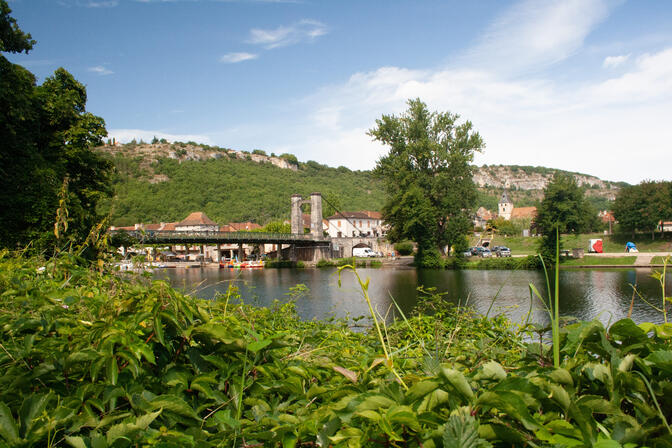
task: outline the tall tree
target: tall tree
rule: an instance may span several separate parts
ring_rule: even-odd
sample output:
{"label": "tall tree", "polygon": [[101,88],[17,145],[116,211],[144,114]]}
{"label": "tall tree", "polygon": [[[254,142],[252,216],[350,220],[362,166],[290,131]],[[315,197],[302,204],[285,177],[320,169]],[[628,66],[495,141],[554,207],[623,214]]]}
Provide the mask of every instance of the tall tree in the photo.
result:
{"label": "tall tree", "polygon": [[631,233],[633,240],[637,231],[651,231],[652,239],[660,221],[670,220],[672,216],[672,182],[664,182],[644,181],[640,184],[621,189],[617,195],[614,205],[614,217],[619,223],[620,229]]}
{"label": "tall tree", "polygon": [[419,99],[408,100],[408,110],[399,116],[383,115],[369,132],[370,136],[389,147],[389,152],[378,161],[374,172],[382,179],[388,196],[387,202],[383,208],[383,217],[390,226],[388,238],[393,242],[409,239],[417,243],[420,263],[427,252],[439,250],[442,254],[446,246],[461,244],[470,227],[469,212],[476,200],[476,188],[473,182],[471,162],[476,151],[481,151],[485,145],[480,135],[474,131],[471,122],[458,123],[459,115],[448,112],[429,112],[426,105]]}
{"label": "tall tree", "polygon": [[[99,198],[110,192],[109,185],[110,164],[91,151],[92,147],[101,143],[106,133],[103,119],[86,112],[86,89],[61,67],[40,86],[36,85],[35,77],[25,68],[10,62],[0,54],[0,173],[0,201],[3,205],[3,212],[0,216],[0,246],[15,248],[32,242],[40,249],[53,243],[54,235],[52,231],[61,194],[68,212],[68,236],[80,240],[84,238],[97,218],[95,209]],[[23,33],[10,15],[11,11],[4,0],[0,0],[0,50],[8,52],[27,52],[35,45],[30,35]]]}
{"label": "tall tree", "polygon": [[556,248],[556,227],[561,233],[573,233],[577,234],[592,230],[597,227],[597,213],[586,199],[584,190],[578,186],[573,176],[556,174],[553,179],[546,187],[544,191],[544,196],[532,226],[542,235],[540,251],[545,260],[554,260]]}

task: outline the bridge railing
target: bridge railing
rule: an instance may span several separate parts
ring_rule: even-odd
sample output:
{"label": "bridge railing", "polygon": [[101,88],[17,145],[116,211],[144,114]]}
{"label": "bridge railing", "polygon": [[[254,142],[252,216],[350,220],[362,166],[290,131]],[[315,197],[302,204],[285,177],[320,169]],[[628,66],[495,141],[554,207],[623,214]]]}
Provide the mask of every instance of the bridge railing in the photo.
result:
{"label": "bridge railing", "polygon": [[326,241],[328,238],[322,238],[316,239],[312,234],[292,234],[260,232],[246,232],[242,231],[234,232],[204,231],[167,231],[145,230],[135,230],[131,231],[123,230],[112,230],[111,234],[120,233],[124,233],[131,237],[141,241],[161,240],[166,241],[199,241],[204,240],[234,242],[238,241],[243,242],[255,241],[271,243],[275,241],[280,242],[295,241],[299,242],[320,241]]}

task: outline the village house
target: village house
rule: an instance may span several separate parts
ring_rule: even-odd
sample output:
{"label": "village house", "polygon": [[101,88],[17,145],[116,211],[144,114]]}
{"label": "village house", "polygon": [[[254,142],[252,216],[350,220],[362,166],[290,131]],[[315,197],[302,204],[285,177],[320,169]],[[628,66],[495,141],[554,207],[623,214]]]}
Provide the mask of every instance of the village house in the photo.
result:
{"label": "village house", "polygon": [[349,212],[337,213],[327,218],[328,226],[326,230],[329,236],[333,238],[353,237],[364,236],[378,237],[386,235],[386,230],[380,212],[370,211],[359,211],[357,212]]}

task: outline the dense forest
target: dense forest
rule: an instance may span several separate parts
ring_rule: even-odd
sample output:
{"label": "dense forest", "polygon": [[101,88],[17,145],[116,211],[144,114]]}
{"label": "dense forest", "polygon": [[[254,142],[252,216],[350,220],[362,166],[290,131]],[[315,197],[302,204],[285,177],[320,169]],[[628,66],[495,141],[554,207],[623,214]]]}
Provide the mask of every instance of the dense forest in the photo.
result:
{"label": "dense forest", "polygon": [[340,210],[379,210],[383,202],[383,192],[378,182],[370,172],[352,171],[344,167],[332,168],[313,162],[301,163],[296,171],[280,168],[268,163],[262,163],[225,157],[201,161],[185,161],[163,158],[150,166],[154,175],[164,175],[167,181],[151,183],[146,180],[149,173],[143,170],[140,160],[116,156],[113,160],[117,168],[114,198],[101,205],[101,212],[111,212],[113,225],[129,225],[141,222],[179,221],[194,211],[202,211],[218,223],[252,221],[262,224],[279,219],[288,219],[290,210],[290,198],[292,194],[308,195],[312,192],[321,192],[328,203],[324,203],[324,216],[332,215],[334,206]]}
{"label": "dense forest", "polygon": [[[230,222],[253,221],[263,225],[271,221],[289,219],[291,194],[309,195],[313,191],[321,192],[325,200],[324,217],[334,214],[335,208],[343,211],[380,210],[385,200],[381,182],[369,171],[353,171],[343,166],[335,168],[310,161],[304,163],[296,161],[296,170],[280,168],[270,163],[256,162],[247,157],[235,157],[223,150],[217,151],[218,157],[190,160],[186,151],[179,152],[180,145],[176,142],[174,158],[157,155],[152,157],[136,152],[138,147],[130,144],[125,145],[118,151],[106,151],[105,155],[114,163],[116,170],[114,181],[114,197],[101,203],[99,213],[110,214],[114,225],[131,225],[135,223],[166,222],[180,221],[193,211],[203,211],[212,219],[221,224]],[[516,206],[537,206],[544,195],[542,190],[522,190],[513,188],[506,190]],[[496,211],[503,188],[488,187],[479,189],[477,205]],[[592,195],[589,187],[587,198],[597,210],[610,208],[610,201],[601,196]],[[546,173],[544,167],[525,167],[527,171]],[[146,152],[152,147],[143,143]]]}

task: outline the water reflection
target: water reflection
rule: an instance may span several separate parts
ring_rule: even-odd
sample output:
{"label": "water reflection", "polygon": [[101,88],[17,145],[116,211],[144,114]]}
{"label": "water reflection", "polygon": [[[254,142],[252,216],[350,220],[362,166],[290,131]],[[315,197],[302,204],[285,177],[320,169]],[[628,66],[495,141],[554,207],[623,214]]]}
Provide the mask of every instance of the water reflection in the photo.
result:
{"label": "water reflection", "polygon": [[[369,294],[376,309],[383,315],[394,309],[393,298],[405,313],[409,313],[417,302],[417,286],[432,287],[445,294],[445,299],[453,303],[468,304],[483,315],[491,308],[491,314],[506,313],[514,322],[522,322],[529,318],[534,322],[547,325],[549,321],[544,305],[537,298],[531,298],[529,283],[533,284],[543,296],[547,298],[545,277],[538,271],[482,271],[478,270],[456,271],[400,269],[358,269],[361,279],[370,278]],[[297,299],[297,309],[302,319],[325,319],[333,316],[339,317],[368,315],[368,309],[354,274],[346,271],[342,272],[340,289],[336,269],[274,269],[239,271],[205,268],[201,269],[169,269],[156,271],[156,278],[165,279],[175,286],[202,298],[211,299],[219,293],[225,293],[229,284],[237,286],[243,299],[249,303],[267,306],[278,300],[285,302],[290,299],[290,288],[298,284],[305,284],[310,292]],[[563,316],[573,316],[580,319],[598,318],[605,324],[627,316],[632,300],[634,284],[642,298],[634,297],[632,316],[635,321],[662,322],[662,315],[645,302],[660,306],[661,298],[660,284],[650,276],[651,270],[584,270],[562,271],[560,275],[560,311]],[[672,275],[668,275],[666,288],[672,291]]]}

